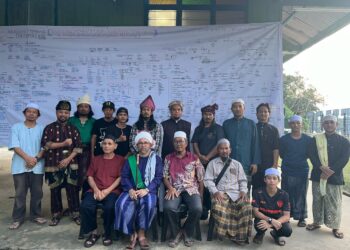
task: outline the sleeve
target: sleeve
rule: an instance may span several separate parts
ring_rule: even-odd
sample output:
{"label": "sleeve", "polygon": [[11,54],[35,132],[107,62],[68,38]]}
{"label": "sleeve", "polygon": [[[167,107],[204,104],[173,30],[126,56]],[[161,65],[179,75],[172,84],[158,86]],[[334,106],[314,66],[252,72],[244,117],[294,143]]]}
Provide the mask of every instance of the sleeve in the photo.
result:
{"label": "sleeve", "polygon": [[199,139],[198,136],[199,138],[198,131],[199,131],[198,127],[196,127],[193,135],[191,141],[191,143],[199,143]]}
{"label": "sleeve", "polygon": [[18,128],[15,124],[11,129],[11,134],[9,146],[8,145],[9,150],[11,150],[17,147],[20,147],[19,134]]}
{"label": "sleeve", "polygon": [[125,165],[126,160],[123,158],[118,163],[117,171],[116,171],[117,173],[116,174],[117,178],[121,177],[121,173],[124,165]]}
{"label": "sleeve", "polygon": [[214,160],[212,160],[208,163],[207,168],[205,174],[204,180],[204,184],[208,189],[211,194],[214,194],[219,191],[216,186],[214,180]]}
{"label": "sleeve", "polygon": [[252,206],[255,208],[259,208],[260,200],[259,193],[258,195],[259,189],[257,189],[253,191],[253,196],[252,194],[253,199],[252,202]]}
{"label": "sleeve", "polygon": [[163,128],[161,124],[157,124],[156,127],[157,131],[156,132],[155,146],[154,149],[156,153],[160,156],[161,156],[162,150],[163,139],[164,133]]}
{"label": "sleeve", "polygon": [[129,190],[134,188],[134,183],[132,175],[128,161],[126,160],[123,166],[121,173],[121,186],[124,192],[128,192]]}
{"label": "sleeve", "polygon": [[163,177],[165,178],[169,178],[170,177],[169,170],[170,162],[167,156],[164,161]]}
{"label": "sleeve", "polygon": [[150,184],[149,184],[147,188],[148,188],[150,193],[157,194],[158,188],[161,182],[162,182],[163,174],[163,164],[161,159],[157,154],[156,159],[157,159],[156,164],[155,176],[154,177]]}
{"label": "sleeve", "polygon": [[203,166],[201,162],[200,163],[199,159],[196,159],[195,166],[196,178],[198,182],[200,182],[204,180],[205,171]]}
{"label": "sleeve", "polygon": [[134,154],[138,153],[137,152],[137,150],[135,142],[135,138],[137,134],[137,130],[136,125],[133,125],[131,130],[130,135],[129,141],[130,151]]}
{"label": "sleeve", "polygon": [[48,150],[47,145],[47,143],[51,142],[49,141],[51,140],[49,131],[50,129],[49,127],[45,127],[41,140],[41,147],[45,149],[46,150]]}
{"label": "sleeve", "polygon": [[279,147],[279,134],[278,129],[274,127],[273,134],[274,132],[273,138],[272,149],[275,150],[277,149],[278,151]]}
{"label": "sleeve", "polygon": [[253,121],[251,127],[252,128],[252,132],[251,151],[251,164],[259,164],[261,163],[261,159],[260,148],[259,138],[257,134],[257,130],[256,126]]}
{"label": "sleeve", "polygon": [[279,153],[281,158],[283,159],[285,155],[286,148],[285,147],[285,136],[282,136],[279,141]]}
{"label": "sleeve", "polygon": [[290,210],[290,205],[289,196],[287,192],[284,192],[284,196],[283,199],[284,197],[283,202],[284,200],[282,210],[283,211],[289,212],[291,209]]}
{"label": "sleeve", "polygon": [[97,135],[98,133],[98,123],[96,120],[93,125],[92,132],[91,130],[92,135]]}
{"label": "sleeve", "polygon": [[[313,166],[313,168],[318,168],[322,165],[319,158],[316,143],[316,139],[314,138],[312,138],[310,145],[308,148],[308,156]],[[313,170],[314,172],[314,169]]]}
{"label": "sleeve", "polygon": [[247,180],[244,170],[241,164],[242,163],[238,163],[238,179],[239,191],[243,192],[247,194],[248,193]]}
{"label": "sleeve", "polygon": [[340,174],[343,170],[344,166],[345,167],[349,160],[350,154],[350,145],[349,141],[345,138],[340,138],[342,139],[341,148],[340,146],[341,153],[340,151],[339,156],[337,159],[332,165],[333,166],[329,166],[335,173],[336,174]]}
{"label": "sleeve", "polygon": [[97,157],[94,157],[91,162],[88,168],[88,170],[86,174],[86,176],[94,177],[96,172],[96,161]]}
{"label": "sleeve", "polygon": [[73,135],[74,133],[72,140],[73,138],[73,151],[79,153],[77,154],[82,153],[82,143],[79,131],[73,126],[72,128],[74,129],[72,129]]}

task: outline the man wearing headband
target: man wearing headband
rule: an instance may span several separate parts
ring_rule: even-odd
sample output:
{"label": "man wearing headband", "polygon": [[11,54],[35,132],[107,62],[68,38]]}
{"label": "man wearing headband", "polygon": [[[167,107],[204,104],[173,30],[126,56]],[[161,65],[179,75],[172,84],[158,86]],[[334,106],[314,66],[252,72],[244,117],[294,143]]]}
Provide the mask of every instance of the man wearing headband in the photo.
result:
{"label": "man wearing headband", "polygon": [[[188,143],[187,134],[183,131],[178,131],[174,133],[173,143],[175,148],[174,152],[166,156],[164,164],[164,176],[163,181],[167,190],[166,192],[164,204],[164,212],[169,225],[172,237],[168,245],[173,248],[177,246],[183,237],[184,239],[184,243],[187,247],[191,247],[194,243],[193,239],[195,228],[200,218],[202,211],[202,205],[203,187],[204,169],[197,156],[186,150]],[[181,228],[179,208],[181,204],[186,204],[188,211],[188,215],[185,222]]]}
{"label": "man wearing headband", "polygon": [[26,208],[26,197],[27,191],[29,188],[31,194],[30,207],[30,219],[34,222],[40,225],[46,223],[45,219],[41,217],[41,202],[43,195],[42,187],[43,183],[44,163],[42,160],[43,151],[41,149],[40,142],[43,131],[43,126],[37,123],[40,113],[39,106],[34,103],[28,103],[23,111],[25,121],[16,124],[12,126],[10,143],[8,147],[9,149],[14,151],[11,167],[11,172],[13,176],[15,191],[15,196],[12,217],[13,222],[10,224],[9,229],[13,230],[19,228],[24,221]]}
{"label": "man wearing headband", "polygon": [[[252,230],[252,208],[249,202],[247,202],[247,180],[242,165],[237,161],[230,158],[231,149],[230,146],[230,142],[226,139],[220,139],[217,144],[217,151],[219,156],[210,161],[207,167],[205,175],[205,185],[209,190],[212,197],[212,203],[210,223],[214,222],[217,234],[221,238],[227,238],[240,245],[247,243]],[[210,232],[208,232],[208,240],[211,240]]]}
{"label": "man wearing headband", "polygon": [[130,235],[130,242],[126,249],[134,249],[137,242],[139,242],[141,249],[149,249],[150,246],[146,237],[145,232],[150,226],[155,215],[156,211],[158,188],[162,180],[163,174],[163,165],[162,160],[152,149],[154,142],[152,135],[149,132],[143,131],[136,135],[135,140],[133,143],[137,149],[137,153],[129,156],[123,167],[121,177],[121,183],[123,192],[118,199],[115,205],[115,229],[121,231],[125,234]]}
{"label": "man wearing headband", "polygon": [[49,226],[57,226],[63,214],[63,209],[61,193],[61,189],[65,187],[67,195],[68,208],[72,218],[77,225],[80,225],[79,206],[78,166],[76,156],[82,152],[82,146],[79,132],[74,125],[68,124],[71,108],[70,102],[63,100],[56,105],[56,113],[57,121],[54,122],[46,126],[43,133],[41,144],[45,151],[44,155],[45,161],[45,178],[50,188],[51,200],[51,208],[52,218]]}
{"label": "man wearing headband", "polygon": [[108,246],[112,244],[111,231],[114,220],[114,210],[115,202],[121,192],[121,170],[125,161],[123,157],[115,154],[114,152],[118,146],[116,139],[113,135],[107,134],[102,143],[102,147],[104,154],[93,158],[87,172],[89,186],[90,188],[86,193],[80,207],[81,223],[80,235],[90,234],[88,238],[84,243],[84,247],[90,247],[94,245],[100,236],[97,231],[97,224],[96,213],[98,204],[102,204],[103,214],[104,235],[102,242],[104,246]]}
{"label": "man wearing headband", "polygon": [[253,212],[255,217],[254,226],[257,233],[252,241],[257,244],[262,244],[264,236],[266,231],[272,229],[270,233],[277,245],[284,246],[287,242],[281,237],[290,237],[292,233],[292,229],[289,222],[290,218],[290,209],[289,196],[287,192],[278,188],[281,177],[279,170],[275,168],[269,168],[265,170],[265,179],[266,187],[262,187],[253,191],[253,202],[252,200]]}
{"label": "man wearing headband", "polygon": [[342,211],[342,188],[344,184],[343,170],[349,160],[350,152],[350,144],[348,139],[340,135],[336,132],[337,126],[337,118],[332,115],[326,115],[322,121],[322,125],[325,132],[314,137],[310,148],[310,157],[313,167],[311,174],[313,201],[313,218],[314,220],[312,224],[307,225],[307,230],[314,230],[320,228],[323,223],[332,230],[334,237],[342,239],[344,235],[340,230]]}
{"label": "man wearing headband", "polygon": [[246,176],[248,180],[248,194],[250,193],[251,183],[251,176],[257,172],[257,164],[260,164],[260,156],[259,139],[257,133],[257,129],[254,121],[244,117],[245,107],[245,102],[241,99],[237,99],[232,102],[231,109],[234,115],[234,117],[223,122],[223,127],[225,136],[230,142],[232,150],[230,157],[240,162],[244,169]]}
{"label": "man wearing headband", "polygon": [[[197,155],[206,170],[208,162],[217,156],[217,143],[220,139],[224,138],[224,132],[222,126],[216,123],[215,118],[215,111],[218,110],[218,106],[215,102],[215,104],[206,106],[201,108],[202,118],[199,124],[195,129],[191,142],[193,147],[194,153]],[[205,188],[203,196],[203,212],[201,218],[202,220],[206,220],[208,216],[208,212],[211,207],[211,201],[210,194],[207,188]]]}
{"label": "man wearing headband", "polygon": [[[191,123],[182,119],[181,119],[183,111],[184,106],[182,102],[177,100],[176,100],[171,102],[168,106],[170,113],[170,118],[167,120],[162,122],[161,124],[163,128],[164,132],[163,144],[162,149],[162,159],[163,159],[169,154],[173,152],[174,152],[173,137],[175,132],[178,131],[182,131],[186,132],[187,138],[190,138],[191,128]],[[190,150],[189,145],[188,144],[187,150],[189,151]]]}
{"label": "man wearing headband", "polygon": [[102,104],[102,111],[104,115],[102,118],[96,120],[92,129],[91,142],[91,153],[92,151],[94,155],[101,155],[103,154],[102,145],[103,138],[105,137],[107,128],[111,126],[114,126],[117,122],[113,114],[115,110],[115,108],[114,103],[110,101],[107,101]]}
{"label": "man wearing headband", "polygon": [[92,130],[95,120],[92,116],[94,114],[91,107],[91,101],[89,95],[85,95],[77,100],[77,110],[74,114],[74,116],[69,118],[68,122],[73,125],[77,128],[80,134],[82,143],[82,153],[78,157],[79,173],[78,184],[82,189],[82,198],[87,190],[90,188],[87,182],[86,172],[90,163],[91,153],[91,144],[90,146],[91,138],[91,134]]}
{"label": "man wearing headband", "polygon": [[162,125],[156,122],[154,118],[153,113],[155,110],[155,104],[152,97],[149,95],[140,105],[140,113],[138,121],[132,126],[132,128],[129,143],[132,154],[137,152],[137,147],[135,143],[135,139],[138,133],[142,131],[146,131],[150,133],[155,142],[153,146],[153,149],[160,157],[161,155],[163,140],[163,134],[164,134]]}
{"label": "man wearing headband", "polygon": [[306,223],[305,219],[308,217],[307,210],[307,198],[308,182],[309,166],[307,161],[308,157],[308,151],[311,141],[311,137],[301,132],[302,124],[302,117],[298,115],[293,115],[289,120],[289,125],[291,129],[291,133],[288,134],[281,137],[280,142],[280,155],[282,159],[281,169],[282,167],[282,180],[281,187],[289,194],[291,206],[291,217],[298,221],[298,227],[305,227]]}

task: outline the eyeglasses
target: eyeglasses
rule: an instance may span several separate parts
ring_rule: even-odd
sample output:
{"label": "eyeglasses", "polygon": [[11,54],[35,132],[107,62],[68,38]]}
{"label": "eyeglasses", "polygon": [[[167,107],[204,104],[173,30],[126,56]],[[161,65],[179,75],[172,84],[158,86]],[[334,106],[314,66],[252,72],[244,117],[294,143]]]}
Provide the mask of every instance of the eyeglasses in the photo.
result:
{"label": "eyeglasses", "polygon": [[185,144],[187,142],[185,141],[174,141],[174,144],[180,145],[181,144]]}

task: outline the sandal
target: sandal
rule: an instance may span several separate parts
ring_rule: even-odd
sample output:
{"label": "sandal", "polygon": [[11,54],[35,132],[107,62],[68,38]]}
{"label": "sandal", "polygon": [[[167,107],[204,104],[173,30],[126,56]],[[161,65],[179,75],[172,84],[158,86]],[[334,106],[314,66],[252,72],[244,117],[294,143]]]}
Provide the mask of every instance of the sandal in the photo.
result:
{"label": "sandal", "polygon": [[298,227],[306,227],[306,222],[303,218],[302,220],[299,220],[299,222],[297,224]]}
{"label": "sandal", "polygon": [[100,235],[96,234],[90,234],[90,235],[86,241],[84,243],[84,247],[89,248],[93,246],[97,241],[100,237]]}
{"label": "sandal", "polygon": [[38,217],[32,220],[32,222],[36,223],[38,225],[42,225],[48,222],[47,221],[46,219],[41,217]]}
{"label": "sandal", "polygon": [[275,230],[271,230],[273,231],[270,231],[270,234],[273,238],[276,244],[280,246],[285,246],[286,242],[285,240],[280,237],[277,236]]}
{"label": "sandal", "polygon": [[8,229],[13,230],[15,230],[19,228],[22,224],[22,222],[18,221],[14,221],[16,222],[11,223],[8,228]]}
{"label": "sandal", "polygon": [[253,239],[253,241],[254,243],[259,245],[262,244],[263,240],[265,234],[263,233],[261,234],[256,234]]}
{"label": "sandal", "polygon": [[75,216],[77,217],[73,217],[72,220],[78,225],[82,224],[81,223],[80,218],[80,216]]}
{"label": "sandal", "polygon": [[321,228],[321,226],[317,224],[313,223],[312,224],[308,224],[306,227],[306,230],[311,231]]}
{"label": "sandal", "polygon": [[170,241],[169,240],[168,246],[172,248],[175,248],[181,241],[183,236],[182,232],[179,232],[175,238],[176,239],[174,239]]}
{"label": "sandal", "polygon": [[344,234],[343,233],[338,230],[340,229],[333,229],[332,232],[335,237],[339,239],[343,239],[344,238]]}
{"label": "sandal", "polygon": [[128,246],[127,245],[126,249],[131,250],[135,249],[137,242],[137,234],[136,236],[135,234],[131,236],[130,242]]}
{"label": "sandal", "polygon": [[146,237],[139,239],[139,242],[141,250],[146,250],[150,249],[150,246],[148,241]]}
{"label": "sandal", "polygon": [[188,238],[184,240],[184,245],[188,247],[192,247],[194,244],[194,240],[193,240],[189,238]]}
{"label": "sandal", "polygon": [[58,225],[60,221],[60,217],[58,216],[53,216],[49,224],[49,226],[57,226]]}
{"label": "sandal", "polygon": [[103,238],[102,242],[104,246],[110,246],[113,242],[111,238],[109,237],[103,237]]}

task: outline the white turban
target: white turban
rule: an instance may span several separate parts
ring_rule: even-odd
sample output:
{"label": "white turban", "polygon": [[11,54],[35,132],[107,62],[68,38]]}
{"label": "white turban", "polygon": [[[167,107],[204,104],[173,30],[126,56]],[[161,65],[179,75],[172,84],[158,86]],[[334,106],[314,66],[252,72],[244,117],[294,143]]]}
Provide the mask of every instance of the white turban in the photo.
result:
{"label": "white turban", "polygon": [[232,106],[234,103],[241,103],[244,107],[245,103],[244,100],[240,98],[235,100],[232,102]]}
{"label": "white turban", "polygon": [[302,117],[298,115],[294,115],[289,118],[289,123],[294,122],[302,122]]}
{"label": "white turban", "polygon": [[322,122],[323,123],[327,121],[332,121],[336,123],[337,121],[337,117],[333,115],[327,115],[323,117]]}
{"label": "white turban", "polygon": [[91,101],[89,95],[87,94],[78,99],[77,104],[78,107],[80,104],[87,104],[91,105]]}
{"label": "white turban", "polygon": [[150,133],[145,131],[141,131],[143,132],[138,133],[135,138],[135,144],[137,144],[138,143],[140,139],[144,139],[148,141],[149,143],[153,144],[154,141]]}
{"label": "white turban", "polygon": [[178,131],[174,133],[174,138],[182,138],[187,139],[187,136],[185,132],[181,131]]}

